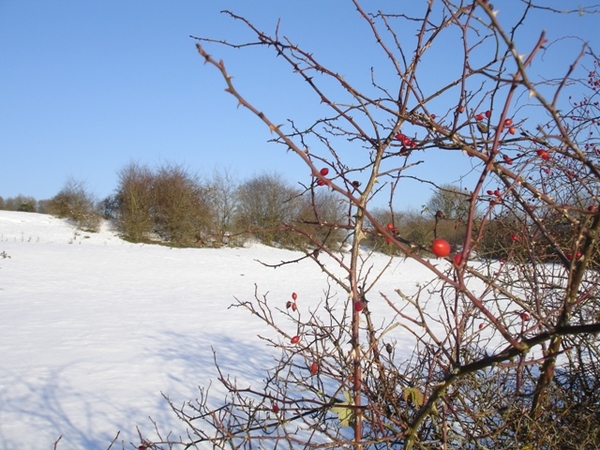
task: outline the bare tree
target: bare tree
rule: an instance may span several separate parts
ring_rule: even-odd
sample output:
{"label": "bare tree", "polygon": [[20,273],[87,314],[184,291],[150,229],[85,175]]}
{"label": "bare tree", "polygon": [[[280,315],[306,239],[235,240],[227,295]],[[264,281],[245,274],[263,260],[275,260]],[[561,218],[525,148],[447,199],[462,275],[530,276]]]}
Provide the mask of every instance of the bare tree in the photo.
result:
{"label": "bare tree", "polygon": [[336,226],[344,221],[346,210],[341,198],[336,193],[322,190],[312,190],[305,193],[302,197],[302,203],[298,215],[292,223],[294,232],[299,238],[297,242],[297,246],[304,249],[313,249],[325,246],[333,248],[337,248],[344,243],[347,236],[345,230]]}
{"label": "bare tree", "polygon": [[427,212],[433,215],[436,219],[459,220],[465,220],[468,216],[470,205],[470,192],[463,190],[458,187],[451,184],[442,184],[436,192],[431,197],[427,203],[426,208]]}
{"label": "bare tree", "polygon": [[[187,449],[207,443],[215,448],[402,448],[409,449],[490,448],[498,449],[595,448],[600,439],[599,345],[596,334],[600,331],[598,249],[600,166],[598,126],[599,61],[588,46],[575,40],[571,60],[564,61],[561,76],[537,76],[531,69],[533,62],[552,57],[552,44],[544,33],[525,48],[514,38],[542,14],[560,13],[527,1],[515,2],[517,19],[510,24],[485,0],[454,3],[447,0],[422,2],[420,14],[369,12],[357,0],[350,2],[364,22],[375,50],[386,56],[388,67],[371,69],[371,86],[357,86],[276,30],[271,34],[257,28],[248,19],[225,12],[256,35],[256,41],[244,43],[198,38],[197,50],[206,63],[221,73],[228,93],[272,130],[276,140],[309,168],[314,179],[305,182],[307,191],[326,187],[345,200],[346,215],[338,222],[323,225],[348,232],[349,251],[341,252],[324,242],[304,255],[319,264],[325,275],[347,294],[343,299],[327,293],[318,312],[282,307],[256,291],[254,301],[237,303],[277,331],[279,339],[265,339],[282,353],[276,365],[266,374],[264,386],[245,387],[220,374],[229,396],[220,408],[210,409],[203,389],[198,401],[174,410],[190,427],[189,439],[181,442]],[[426,186],[443,187],[438,180],[416,175],[413,169],[433,162],[429,155],[458,155],[451,179],[462,180],[467,208],[461,250],[449,254],[442,240],[433,250],[400,234],[394,221],[382,223],[375,214],[375,196],[388,195],[390,206],[407,181],[417,179]],[[273,51],[315,94],[315,100],[330,111],[303,127],[293,121],[287,129],[238,91],[225,65],[208,46],[215,44],[234,47],[263,46]],[[361,245],[369,235],[381,236],[430,276],[413,289],[377,292],[377,282],[390,265],[377,269]],[[489,236],[504,234],[501,259],[482,259],[477,256]],[[452,46],[454,57],[432,78],[430,61]],[[397,339],[413,343],[411,356],[396,351]],[[291,322],[299,332],[291,336],[281,324]],[[577,12],[588,15],[599,11],[582,6]],[[361,185],[355,180],[358,172],[367,178]],[[511,228],[500,227],[503,220],[510,220]],[[378,76],[388,69],[394,77]],[[329,268],[336,264],[344,276]]]}
{"label": "bare tree", "polygon": [[229,236],[236,235],[243,230],[236,229],[235,216],[238,209],[238,188],[239,183],[236,176],[227,169],[225,170],[215,170],[212,176],[206,183],[206,187],[207,199],[211,206],[213,213],[213,222],[214,234],[218,235],[223,243],[225,241],[230,242]]}
{"label": "bare tree", "polygon": [[287,224],[291,223],[298,215],[300,208],[300,192],[288,184],[280,174],[263,173],[246,181],[239,186],[237,195],[238,201],[236,216],[238,228],[253,234],[265,244],[281,244],[286,245],[291,244],[289,237],[289,228]]}

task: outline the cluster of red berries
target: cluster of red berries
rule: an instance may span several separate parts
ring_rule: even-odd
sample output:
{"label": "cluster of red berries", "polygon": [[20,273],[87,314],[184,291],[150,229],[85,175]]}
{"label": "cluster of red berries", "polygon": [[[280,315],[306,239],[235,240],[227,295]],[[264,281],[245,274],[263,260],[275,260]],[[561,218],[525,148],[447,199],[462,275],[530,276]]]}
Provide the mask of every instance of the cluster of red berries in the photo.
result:
{"label": "cluster of red berries", "polygon": [[486,193],[487,195],[493,197],[490,199],[490,203],[492,206],[503,203],[502,202],[502,194],[500,190],[498,189],[494,189],[496,190],[487,190]]}
{"label": "cluster of red berries", "polygon": [[[325,167],[326,168],[323,168],[319,171],[320,175],[324,177],[328,175],[329,171],[329,169]],[[317,179],[316,183],[318,186],[322,186],[326,184],[326,183],[323,179],[319,178],[320,179]]]}
{"label": "cluster of red berries", "polygon": [[498,189],[494,189],[496,190],[487,190],[486,193],[488,196],[492,197],[489,201],[491,206],[493,206],[504,203],[503,202],[502,195],[503,195],[501,191]]}
{"label": "cluster of red berries", "polygon": [[401,142],[403,146],[401,153],[406,151],[411,150],[417,147],[417,144],[415,140],[411,138],[400,132],[395,135],[395,138]]}
{"label": "cluster of red berries", "polygon": [[504,127],[506,127],[509,134],[513,135],[516,133],[516,129],[513,125],[513,120],[509,118],[508,118],[504,120]]}
{"label": "cluster of red berries", "polygon": [[[286,307],[287,309],[291,308],[293,311],[297,311],[297,305],[296,303],[298,296],[296,292],[292,292],[291,296],[292,300],[287,302]],[[309,370],[312,375],[317,375],[319,368],[318,362],[314,361],[309,368]],[[295,335],[290,340],[291,344],[298,344],[301,339],[299,335]],[[275,413],[279,412],[279,408],[275,403],[272,408],[273,412]]]}
{"label": "cluster of red berries", "polygon": [[[395,226],[391,223],[388,223],[386,226],[388,230],[394,234],[398,231],[397,230]],[[391,238],[387,237],[386,238],[386,243],[389,244],[391,243]]]}
{"label": "cluster of red berries", "polygon": [[[286,309],[290,309],[290,307],[293,311],[297,311],[297,306],[296,301],[298,297],[295,291],[291,295],[292,301],[288,301],[286,304]],[[290,342],[293,344],[297,344],[300,340],[300,336],[299,335],[295,335],[291,338]]]}
{"label": "cluster of red berries", "polygon": [[537,149],[536,152],[537,156],[544,160],[549,160],[550,158],[550,154],[548,150],[542,149]]}
{"label": "cluster of red berries", "polygon": [[[504,120],[503,124],[504,128],[506,128],[509,134],[513,135],[516,133],[516,129],[513,125],[513,120],[510,118],[508,118]],[[491,117],[491,113],[492,114],[490,110],[487,110],[483,113],[479,113],[475,115],[475,117],[476,121],[480,122]]]}
{"label": "cluster of red berries", "polygon": [[491,111],[489,110],[487,110],[483,113],[479,113],[475,115],[475,119],[478,121],[483,121],[485,117],[486,118],[489,119],[491,116]]}
{"label": "cluster of red berries", "polygon": [[297,298],[297,295],[294,291],[291,295],[293,301],[287,301],[286,305],[286,309],[290,309],[291,308],[293,312],[297,311],[297,306],[296,302]]}

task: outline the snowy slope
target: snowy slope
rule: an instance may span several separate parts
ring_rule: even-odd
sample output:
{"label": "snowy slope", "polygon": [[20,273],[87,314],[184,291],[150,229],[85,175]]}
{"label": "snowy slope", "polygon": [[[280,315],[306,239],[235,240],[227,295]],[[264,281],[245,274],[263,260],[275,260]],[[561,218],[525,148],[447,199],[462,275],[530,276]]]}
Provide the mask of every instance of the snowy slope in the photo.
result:
{"label": "snowy slope", "polygon": [[[292,291],[298,292],[301,307],[314,307],[322,298],[328,282],[316,265],[308,260],[274,269],[262,266],[257,260],[273,263],[299,257],[298,253],[256,245],[249,248],[223,249],[177,249],[124,242],[105,226],[100,233],[82,233],[65,221],[47,215],[0,211],[0,256],[0,284],[0,447],[6,449],[47,448],[62,434],[59,449],[105,449],[117,432],[121,431],[119,441],[136,442],[136,426],[149,435],[153,431],[148,416],[156,420],[163,430],[182,430],[161,395],[165,392],[177,405],[196,397],[198,385],[206,385],[216,377],[212,351],[213,346],[225,371],[245,380],[262,380],[264,370],[272,366],[272,356],[255,335],[272,333],[241,308],[227,309],[236,299],[251,300],[257,284],[259,296],[268,292],[270,301],[287,301]],[[414,286],[421,275],[414,262],[397,260],[379,284],[390,291],[397,285]],[[382,266],[388,259],[381,256],[373,262]],[[219,397],[218,387],[215,383],[211,393]]]}

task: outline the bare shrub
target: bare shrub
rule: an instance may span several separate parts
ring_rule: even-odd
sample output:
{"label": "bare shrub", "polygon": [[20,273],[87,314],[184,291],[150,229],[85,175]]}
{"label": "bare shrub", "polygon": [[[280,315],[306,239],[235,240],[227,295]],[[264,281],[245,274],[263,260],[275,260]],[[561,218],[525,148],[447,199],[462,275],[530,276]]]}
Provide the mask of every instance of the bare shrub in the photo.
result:
{"label": "bare shrub", "polygon": [[96,202],[94,197],[86,188],[83,182],[70,178],[59,192],[49,200],[46,206],[48,213],[61,218],[65,218],[74,222],[78,227],[88,231],[98,232],[101,222],[101,216],[95,205]]}

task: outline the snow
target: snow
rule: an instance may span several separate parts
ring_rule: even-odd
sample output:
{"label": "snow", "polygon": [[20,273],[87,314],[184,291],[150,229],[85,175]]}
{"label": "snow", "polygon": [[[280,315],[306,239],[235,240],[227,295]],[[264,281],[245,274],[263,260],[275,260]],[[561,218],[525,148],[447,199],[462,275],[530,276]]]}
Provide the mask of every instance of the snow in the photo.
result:
{"label": "snow", "polygon": [[[162,431],[184,433],[184,427],[175,417],[161,393],[166,394],[177,405],[197,397],[198,386],[207,386],[217,375],[213,358],[213,347],[224,372],[250,383],[262,380],[266,369],[273,366],[273,352],[257,336],[275,334],[243,308],[228,308],[237,300],[253,300],[256,287],[259,297],[268,293],[269,301],[284,304],[295,290],[301,307],[314,308],[321,301],[328,286],[327,279],[315,263],[308,259],[274,269],[263,266],[258,261],[271,263],[300,258],[300,253],[257,245],[246,248],[202,249],[175,249],[162,246],[134,244],[122,240],[105,224],[99,233],[82,232],[64,220],[41,214],[0,211],[0,396],[0,447],[5,449],[48,448],[62,435],[58,450],[106,448],[119,430],[119,442],[139,444],[136,426],[149,436],[154,431],[149,416],[156,421]],[[395,259],[376,287],[391,293],[396,287],[412,290],[424,274],[415,261]],[[370,261],[377,267],[383,267],[390,259],[379,254]],[[219,383],[213,383],[210,394],[220,399]],[[345,298],[345,293],[335,286],[331,289],[342,302]],[[330,260],[327,268],[338,270]]]}

